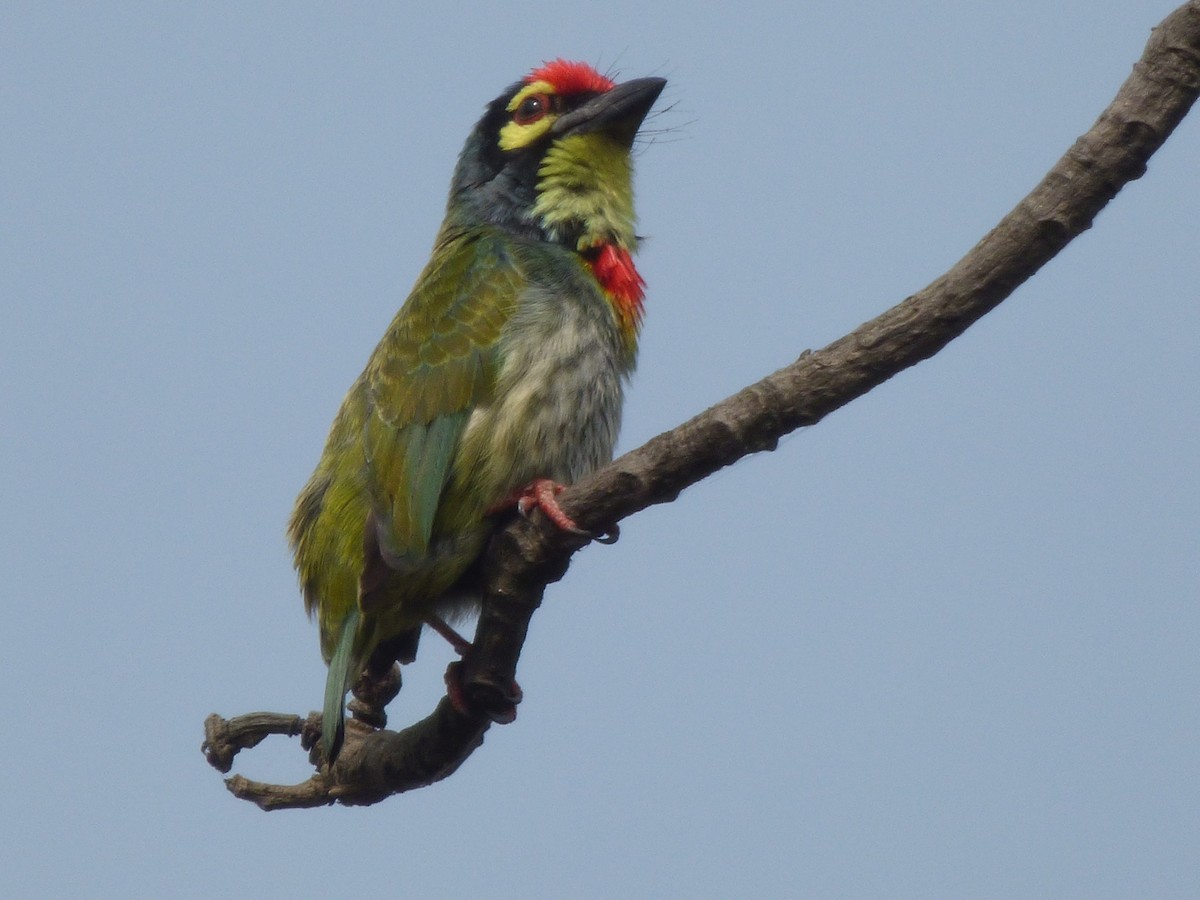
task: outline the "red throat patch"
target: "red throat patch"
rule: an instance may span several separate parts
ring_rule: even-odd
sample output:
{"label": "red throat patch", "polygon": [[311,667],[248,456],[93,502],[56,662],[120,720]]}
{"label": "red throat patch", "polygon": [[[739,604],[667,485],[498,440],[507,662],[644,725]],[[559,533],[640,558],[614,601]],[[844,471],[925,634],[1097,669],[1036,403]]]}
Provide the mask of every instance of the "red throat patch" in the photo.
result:
{"label": "red throat patch", "polygon": [[598,282],[611,297],[623,329],[628,338],[635,336],[640,326],[644,311],[644,292],[645,282],[635,268],[631,255],[627,249],[611,244],[604,244],[594,247],[585,254],[585,258]]}
{"label": "red throat patch", "polygon": [[531,72],[524,80],[527,84],[539,81],[547,81],[559,95],[568,95],[582,93],[604,93],[612,89],[615,83],[586,63],[566,60],[558,58]]}

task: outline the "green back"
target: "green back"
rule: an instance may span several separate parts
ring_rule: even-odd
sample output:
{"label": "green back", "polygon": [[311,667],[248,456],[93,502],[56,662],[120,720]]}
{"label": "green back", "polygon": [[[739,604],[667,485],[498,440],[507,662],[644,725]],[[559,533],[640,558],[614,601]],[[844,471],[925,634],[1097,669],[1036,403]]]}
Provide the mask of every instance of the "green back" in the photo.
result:
{"label": "green back", "polygon": [[[375,524],[372,541],[395,574],[388,589],[394,592],[408,570],[414,573],[413,589],[419,593],[425,579],[415,576],[425,562],[443,494],[459,442],[474,407],[491,400],[498,363],[498,339],[515,308],[526,282],[506,236],[490,228],[447,230],[440,235],[430,261],[342,405],[315,473],[297,501],[289,530],[309,612],[318,613],[326,659],[331,656],[346,617],[359,604],[360,576],[365,569],[364,537],[369,518]],[[412,610],[411,625],[419,624],[434,597],[391,596],[389,620],[398,623],[406,606]],[[359,666],[371,648],[360,643],[348,664]],[[369,627],[371,645],[389,636]]]}
{"label": "green back", "polygon": [[497,343],[501,330],[513,312],[525,281],[505,241],[487,231],[477,230],[441,243],[411,296],[374,353],[366,371],[369,415],[363,437],[368,465],[368,488],[378,522],[381,548],[393,566],[402,570],[405,561],[416,562],[427,552],[436,514],[459,440],[473,408],[492,399],[497,367]]}

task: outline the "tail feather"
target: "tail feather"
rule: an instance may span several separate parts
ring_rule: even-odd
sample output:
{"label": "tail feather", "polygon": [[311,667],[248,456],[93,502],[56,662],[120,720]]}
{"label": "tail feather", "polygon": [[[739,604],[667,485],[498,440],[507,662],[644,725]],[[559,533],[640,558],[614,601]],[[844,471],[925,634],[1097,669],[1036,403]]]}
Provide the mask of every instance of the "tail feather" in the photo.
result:
{"label": "tail feather", "polygon": [[341,748],[344,737],[344,706],[345,696],[358,674],[361,663],[353,652],[360,618],[359,610],[355,607],[345,618],[330,662],[327,677],[322,718],[322,748],[328,764],[332,767]]}

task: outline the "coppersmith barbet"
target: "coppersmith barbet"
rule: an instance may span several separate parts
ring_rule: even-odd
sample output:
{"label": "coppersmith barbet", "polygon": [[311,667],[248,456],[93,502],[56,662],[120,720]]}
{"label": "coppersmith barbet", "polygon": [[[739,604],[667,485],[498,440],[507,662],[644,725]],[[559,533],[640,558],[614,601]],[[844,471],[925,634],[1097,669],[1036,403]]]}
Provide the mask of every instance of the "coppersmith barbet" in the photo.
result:
{"label": "coppersmith barbet", "polygon": [[341,405],[317,468],[297,499],[288,529],[307,610],[319,620],[322,653],[329,666],[323,714],[323,750],[332,763],[342,740],[345,693],[366,666],[412,661],[421,627],[470,611],[475,602],[464,579],[497,526],[497,513],[519,500],[522,510],[537,504],[563,528],[572,526],[553,500],[558,484],[569,483],[610,460],[617,436],[625,383],[634,367],[645,286],[630,256],[636,249],[630,147],[666,81],[648,77],[617,84],[586,64],[559,59],[535,70],[488,105],[460,154],[432,257]]}

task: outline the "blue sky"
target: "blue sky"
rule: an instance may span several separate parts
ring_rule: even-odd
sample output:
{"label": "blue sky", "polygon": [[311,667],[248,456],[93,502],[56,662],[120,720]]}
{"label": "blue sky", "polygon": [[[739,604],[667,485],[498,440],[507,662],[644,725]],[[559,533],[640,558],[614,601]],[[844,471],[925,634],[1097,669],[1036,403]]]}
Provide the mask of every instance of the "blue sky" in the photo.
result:
{"label": "blue sky", "polygon": [[[205,714],[316,709],[324,677],[314,627],[304,618],[282,532],[292,500],[313,466],[335,408],[428,256],[455,156],[483,105],[534,65],[561,54],[622,73],[669,77],[656,139],[636,159],[648,320],[620,446],[627,450],[925,286],[972,246],[1041,176],[1107,104],[1171,2],[646,4],[343,5],[24,4],[7,11],[0,37],[0,255],[3,502],[0,543],[7,606],[4,880],[12,896],[352,896],[372,889],[419,897],[1191,897],[1199,880],[1200,634],[1200,303],[1200,122],[1193,115],[1084,236],[958,342],[820,424],[625,523],[619,545],[585,549],[534,619],[519,673],[526,702],[448,782],[371,807],[265,814],[230,797],[198,752]],[[398,726],[427,713],[450,651],[427,640],[390,715]],[[308,773],[296,745],[277,739],[244,756],[238,770],[257,779],[300,780]]]}

